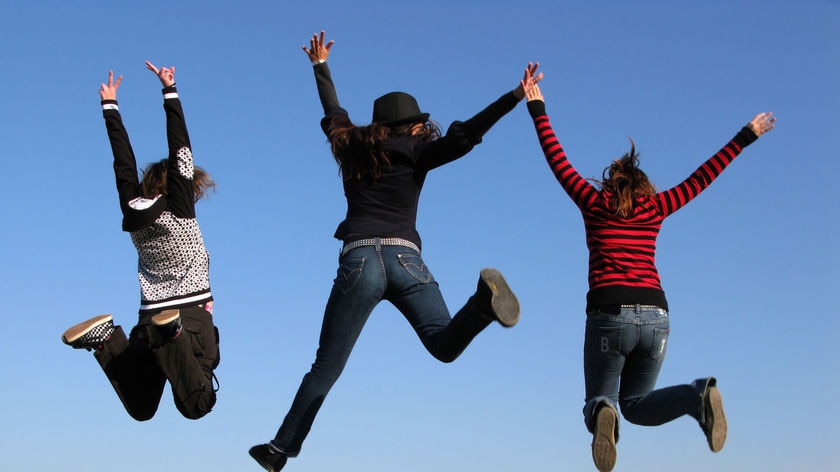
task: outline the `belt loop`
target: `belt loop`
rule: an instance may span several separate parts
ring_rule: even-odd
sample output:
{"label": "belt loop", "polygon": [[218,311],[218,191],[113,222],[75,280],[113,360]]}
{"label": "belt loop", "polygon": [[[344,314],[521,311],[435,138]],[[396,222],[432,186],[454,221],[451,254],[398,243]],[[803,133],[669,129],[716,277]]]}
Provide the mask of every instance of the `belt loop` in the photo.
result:
{"label": "belt loop", "polygon": [[381,238],[377,237],[374,238],[374,244],[376,252],[379,253],[381,252],[381,247],[382,243]]}
{"label": "belt loop", "polygon": [[639,303],[636,303],[635,306],[635,312],[636,314],[640,314],[641,312],[641,307]]}

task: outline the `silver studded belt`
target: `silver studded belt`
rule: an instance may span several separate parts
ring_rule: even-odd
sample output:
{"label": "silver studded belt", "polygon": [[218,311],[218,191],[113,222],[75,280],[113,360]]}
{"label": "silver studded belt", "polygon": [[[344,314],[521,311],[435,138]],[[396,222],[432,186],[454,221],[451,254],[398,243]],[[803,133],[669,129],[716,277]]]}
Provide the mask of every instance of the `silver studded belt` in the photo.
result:
{"label": "silver studded belt", "polygon": [[373,238],[362,239],[345,244],[342,249],[340,255],[342,256],[354,249],[367,246],[400,246],[412,249],[419,253],[420,251],[419,247],[411,241],[400,238],[382,238],[377,237]]}

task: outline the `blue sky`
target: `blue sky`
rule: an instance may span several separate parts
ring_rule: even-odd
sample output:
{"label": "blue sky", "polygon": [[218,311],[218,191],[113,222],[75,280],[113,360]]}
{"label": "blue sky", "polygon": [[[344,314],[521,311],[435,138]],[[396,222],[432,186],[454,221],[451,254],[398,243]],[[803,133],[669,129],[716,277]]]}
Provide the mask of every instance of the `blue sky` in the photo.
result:
{"label": "blue sky", "polygon": [[[336,42],[330,61],[341,102],[359,123],[369,120],[373,98],[392,90],[407,90],[442,126],[471,115],[516,85],[528,60],[541,61],[548,114],[571,160],[584,176],[595,176],[635,138],[646,172],[661,189],[677,184],[759,112],[775,111],[778,127],[747,149],[706,193],[666,221],[659,239],[658,263],[672,311],[671,343],[658,385],[680,384],[708,374],[718,376],[731,428],[724,451],[712,455],[695,421],[684,418],[654,429],[622,423],[617,470],[743,471],[824,470],[837,461],[838,319],[838,214],[836,140],[840,99],[840,3],[833,1],[539,1],[315,2],[75,2],[0,2],[3,125],[0,129],[4,229],[0,283],[5,314],[0,347],[0,454],[3,471],[259,470],[246,449],[273,436],[314,356],[323,308],[335,270],[339,243],[331,237],[345,210],[338,172],[318,126],[321,112],[310,66],[299,47],[323,27]],[[375,310],[343,374],[320,413],[301,454],[286,471],[519,471],[593,470],[583,416],[582,350],[587,257],[580,214],[550,174],[523,103],[498,123],[470,155],[429,174],[417,218],[427,260],[453,313],[470,294],[482,266],[500,268],[522,301],[522,321],[511,330],[491,325],[454,364],[442,365],[429,356],[399,313],[385,302]],[[140,163],[164,158],[166,147],[159,81],[143,67],[145,61],[174,66],[197,161],[215,177],[219,190],[197,208],[212,262],[211,276],[222,340],[221,389],[215,411],[198,422],[181,418],[166,391],[156,418],[141,424],[129,418],[89,352],[71,350],[59,341],[65,327],[99,313],[113,313],[118,324],[133,326],[139,299],[135,251],[121,227],[108,143],[96,93],[110,68],[125,77],[119,92],[121,111]]]}

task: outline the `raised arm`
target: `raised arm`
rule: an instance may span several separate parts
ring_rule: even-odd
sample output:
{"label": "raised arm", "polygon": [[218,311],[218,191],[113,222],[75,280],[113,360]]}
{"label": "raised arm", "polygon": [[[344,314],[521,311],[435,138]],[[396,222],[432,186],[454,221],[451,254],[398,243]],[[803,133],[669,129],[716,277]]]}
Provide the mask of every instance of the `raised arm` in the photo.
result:
{"label": "raised arm", "polygon": [[325,33],[323,30],[319,33],[314,34],[310,40],[310,45],[308,49],[304,44],[302,49],[312,64],[320,101],[324,112],[324,117],[321,121],[321,126],[325,134],[328,134],[328,130],[330,122],[334,116],[341,115],[348,116],[347,111],[340,107],[335,88],[327,62],[331,49],[335,42],[334,40],[325,41]]}
{"label": "raised arm", "polygon": [[660,207],[664,215],[669,215],[681,208],[696,197],[712,183],[735,158],[741,153],[743,149],[758,139],[757,138],[775,127],[775,118],[772,113],[759,113],[745,126],[722,148],[705,162],[686,179],[678,185],[670,189],[656,194]]}
{"label": "raised arm", "polygon": [[184,218],[195,218],[195,195],[193,186],[194,172],[194,163],[189,136],[182,106],[175,83],[175,66],[159,68],[147,60],[146,67],[157,76],[163,87],[164,108],[166,115],[166,124],[168,147],[169,174],[167,178],[167,194],[170,208],[176,216]]}
{"label": "raised arm", "polygon": [[150,62],[145,61],[146,67],[158,77],[163,87],[164,108],[166,115],[167,135],[170,161],[176,171],[187,179],[193,179],[193,165],[190,142],[184,115],[175,82],[175,66],[158,68]]}
{"label": "raised arm", "polygon": [[508,93],[474,116],[463,123],[464,130],[476,144],[480,143],[483,135],[503,116],[514,108],[516,104],[526,96],[526,92],[537,85],[544,78],[542,73],[536,74],[539,66],[539,62],[529,62],[525,69],[523,77],[515,88]]}
{"label": "raised arm", "polygon": [[443,138],[422,144],[418,148],[418,163],[422,165],[428,170],[438,167],[461,157],[482,141],[483,135],[506,114],[512,110],[521,99],[525,97],[525,93],[537,84],[543,77],[543,73],[535,74],[540,63],[528,63],[523,77],[515,89],[508,92],[466,121],[456,121],[451,124]]}
{"label": "raised arm", "polygon": [[598,189],[581,176],[568,160],[564,150],[553,130],[545,110],[544,98],[539,87],[535,84],[526,88],[527,106],[534,123],[541,147],[547,162],[557,180],[579,208],[584,209],[591,206],[598,195]]}
{"label": "raised arm", "polygon": [[114,160],[113,165],[121,209],[124,215],[128,213],[129,202],[141,195],[135,156],[126,130],[122,121],[117,100],[117,91],[122,81],[122,74],[115,81],[113,71],[109,71],[108,82],[101,84],[99,89],[100,101]]}

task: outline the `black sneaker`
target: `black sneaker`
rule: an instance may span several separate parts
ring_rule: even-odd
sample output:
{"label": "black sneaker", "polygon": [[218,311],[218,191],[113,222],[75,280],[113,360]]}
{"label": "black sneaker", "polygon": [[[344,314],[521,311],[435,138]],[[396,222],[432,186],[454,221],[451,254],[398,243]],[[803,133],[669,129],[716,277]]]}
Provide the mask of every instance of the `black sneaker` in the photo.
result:
{"label": "black sneaker", "polygon": [[618,420],[617,412],[610,406],[605,405],[598,408],[594,418],[593,425],[592,457],[595,464],[600,472],[610,472],[614,467],[617,459],[616,442],[615,433]]}
{"label": "black sneaker", "polygon": [[706,383],[705,389],[702,396],[703,412],[703,420],[700,425],[706,436],[709,447],[713,452],[719,452],[723,447],[726,440],[728,427],[723,407],[721,394],[719,390],[716,386],[716,378],[710,377]]}
{"label": "black sneaker", "polygon": [[152,316],[151,319],[152,323],[162,337],[162,342],[177,338],[180,334],[182,329],[182,324],[180,316],[180,311],[176,309],[169,310],[165,310]]}
{"label": "black sneaker", "polygon": [[66,330],[62,336],[62,341],[67,344],[76,349],[102,349],[105,343],[110,337],[115,330],[111,314],[103,314],[90,319],[73,326]]}
{"label": "black sneaker", "polygon": [[270,443],[253,446],[249,451],[249,455],[253,458],[268,472],[279,472],[285,465],[287,461],[287,455],[271,443]]}
{"label": "black sneaker", "polygon": [[486,268],[481,270],[476,294],[478,298],[479,307],[483,314],[489,318],[497,321],[505,327],[512,327],[519,321],[520,308],[518,299],[509,287],[501,273],[497,269]]}

